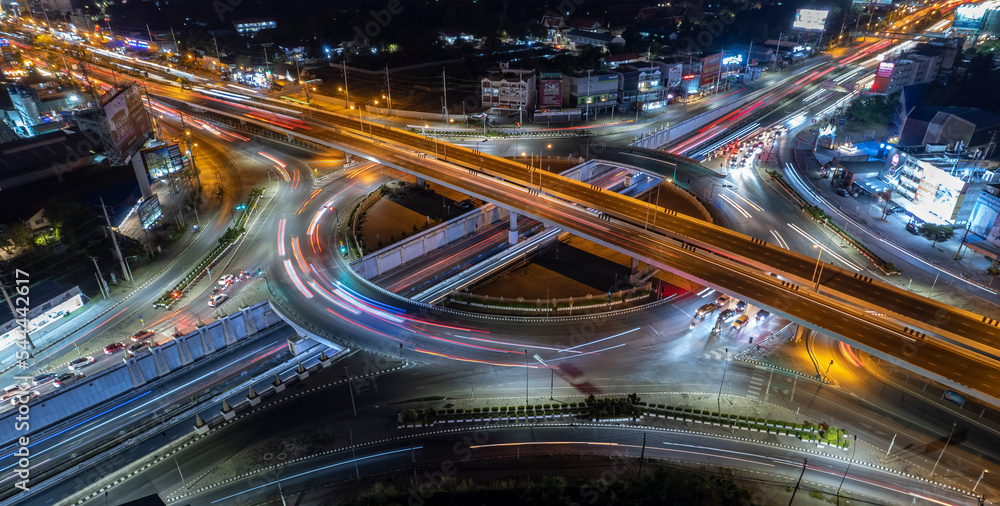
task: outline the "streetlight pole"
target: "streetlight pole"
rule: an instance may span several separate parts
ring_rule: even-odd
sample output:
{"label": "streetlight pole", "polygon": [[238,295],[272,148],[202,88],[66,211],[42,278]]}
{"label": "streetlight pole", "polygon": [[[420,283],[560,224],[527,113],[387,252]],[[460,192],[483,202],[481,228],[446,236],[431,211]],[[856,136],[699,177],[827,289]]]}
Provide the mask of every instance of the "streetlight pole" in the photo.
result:
{"label": "streetlight pole", "polygon": [[954,433],[958,421],[954,421],[948,438],[942,450],[931,471],[930,478],[933,479],[936,469],[944,453],[947,448]]}
{"label": "streetlight pole", "polygon": [[979,478],[977,480],[971,492],[975,492],[976,489],[986,473],[987,475],[989,471],[986,469],[984,469],[981,474]]}
{"label": "streetlight pole", "polygon": [[848,462],[848,464],[837,491],[837,503],[839,506],[840,500],[840,493],[849,471],[852,462],[856,454],[857,448],[857,436],[855,433],[854,438],[854,449],[852,453],[852,458]]}
{"label": "streetlight pole", "polygon": [[820,264],[820,260],[823,253],[823,249],[819,244],[814,244],[813,248],[819,249],[819,253],[817,257],[816,263],[811,278],[811,283],[815,279],[816,282],[816,290],[820,289],[819,288],[819,280],[815,278],[817,277],[817,272],[819,272]]}
{"label": "streetlight pole", "polygon": [[528,406],[528,397],[529,379],[529,375],[528,356],[526,348],[524,351],[525,358],[526,378],[526,398],[525,405]]}
{"label": "streetlight pole", "polygon": [[831,359],[825,372],[823,378],[824,381],[828,381],[828,373],[834,362],[835,361]]}
{"label": "streetlight pole", "polygon": [[275,469],[274,470],[279,491],[279,495],[281,498],[282,504],[283,506],[287,506],[287,504],[284,497],[283,498],[283,493],[280,481],[280,477],[278,475],[277,469],[277,465],[275,465],[273,469]]}
{"label": "streetlight pole", "polygon": [[728,348],[725,348],[725,363],[724,372],[722,378],[720,382],[720,388],[719,393],[717,398],[718,410],[721,417],[721,394],[723,387],[724,383],[724,379],[728,368]]}

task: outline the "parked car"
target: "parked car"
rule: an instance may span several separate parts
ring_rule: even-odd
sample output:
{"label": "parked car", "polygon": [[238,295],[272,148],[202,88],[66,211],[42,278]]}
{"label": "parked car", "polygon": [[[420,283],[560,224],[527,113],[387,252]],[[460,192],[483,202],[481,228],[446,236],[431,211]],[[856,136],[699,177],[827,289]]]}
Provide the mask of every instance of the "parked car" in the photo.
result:
{"label": "parked car", "polygon": [[92,356],[86,356],[74,360],[69,363],[68,367],[70,371],[76,371],[84,368],[94,363],[96,359]]}
{"label": "parked car", "polygon": [[746,309],[747,305],[746,301],[739,300],[736,305],[735,308],[738,313],[743,313]]}
{"label": "parked car", "polygon": [[719,317],[723,322],[727,323],[733,321],[736,317],[737,314],[735,310],[731,309],[727,309],[721,313]]}
{"label": "parked car", "polygon": [[126,345],[122,342],[116,342],[110,344],[106,346],[104,350],[105,354],[110,355],[117,352],[125,349]]}
{"label": "parked car", "polygon": [[145,341],[142,341],[129,346],[127,350],[129,355],[135,355],[149,349],[149,343]]}
{"label": "parked car", "polygon": [[716,305],[721,307],[726,305],[730,302],[731,298],[727,295],[720,295],[716,301]]}
{"label": "parked car", "polygon": [[849,191],[845,188],[838,188],[836,191],[837,194],[841,196],[849,196]]}
{"label": "parked car", "polygon": [[758,310],[755,316],[755,319],[758,323],[766,320],[770,315],[768,311],[761,309],[762,310]]}
{"label": "parked car", "polygon": [[900,206],[895,206],[888,209],[888,214],[894,214],[906,212],[904,208]]}
{"label": "parked car", "polygon": [[32,380],[32,386],[41,386],[46,384],[55,380],[56,375],[52,373],[46,373],[35,376]]}
{"label": "parked car", "polygon": [[129,337],[133,342],[137,342],[147,338],[153,337],[156,334],[152,331],[143,329]]}
{"label": "parked car", "polygon": [[70,384],[85,376],[81,373],[63,373],[58,376],[54,382],[54,388],[60,388]]}
{"label": "parked car", "polygon": [[212,296],[207,304],[212,307],[215,307],[225,301],[228,297],[228,295],[224,293],[220,293]]}
{"label": "parked car", "polygon": [[917,235],[919,234],[919,227],[923,224],[916,221],[910,221],[905,225],[905,229],[912,234]]}
{"label": "parked car", "polygon": [[749,321],[749,316],[744,314],[740,316],[733,322],[732,327],[738,329],[742,329]]}
{"label": "parked car", "polygon": [[696,310],[696,315],[699,317],[703,317],[708,314],[712,313],[718,309],[718,305],[709,303],[702,306]]}

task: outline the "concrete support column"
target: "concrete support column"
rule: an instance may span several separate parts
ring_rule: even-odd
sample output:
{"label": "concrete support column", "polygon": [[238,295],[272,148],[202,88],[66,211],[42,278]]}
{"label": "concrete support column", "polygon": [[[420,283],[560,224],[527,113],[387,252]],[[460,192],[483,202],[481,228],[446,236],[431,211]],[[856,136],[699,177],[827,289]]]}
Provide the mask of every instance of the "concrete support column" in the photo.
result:
{"label": "concrete support column", "polygon": [[518,243],[518,238],[517,221],[518,217],[517,213],[511,210],[509,216],[509,223],[508,240],[509,244],[514,245]]}
{"label": "concrete support column", "polygon": [[417,177],[416,179],[416,183],[418,187],[422,189],[424,188],[426,184],[425,180],[421,177]]}
{"label": "concrete support column", "polygon": [[794,342],[799,342],[803,339],[807,339],[811,336],[814,331],[808,328],[798,324],[794,338]]}

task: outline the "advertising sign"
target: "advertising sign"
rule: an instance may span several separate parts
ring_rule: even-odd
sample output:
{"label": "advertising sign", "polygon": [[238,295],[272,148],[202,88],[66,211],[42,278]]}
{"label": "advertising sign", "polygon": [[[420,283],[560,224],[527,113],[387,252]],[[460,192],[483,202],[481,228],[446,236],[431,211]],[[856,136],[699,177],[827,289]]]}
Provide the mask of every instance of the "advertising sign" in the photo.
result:
{"label": "advertising sign", "polygon": [[151,127],[148,116],[142,104],[142,99],[137,86],[134,84],[129,86],[106,102],[104,106],[111,134],[119,153],[127,157],[145,140],[151,131]]}
{"label": "advertising sign", "polygon": [[713,83],[717,80],[720,70],[722,56],[720,52],[706,57],[702,59],[702,70],[700,82],[700,86],[705,86]]}
{"label": "advertising sign", "polygon": [[144,229],[148,229],[155,225],[161,216],[161,210],[157,194],[153,194],[150,198],[139,203],[137,211],[141,225]]}
{"label": "advertising sign", "polygon": [[546,107],[555,107],[557,108],[562,106],[562,84],[561,75],[557,74],[549,74],[543,73],[539,82],[540,89],[539,92],[539,106]]}
{"label": "advertising sign", "polygon": [[884,6],[892,6],[892,0],[853,0],[852,4],[859,4],[877,6],[875,7]]}
{"label": "advertising sign", "polygon": [[967,183],[930,164],[922,164],[924,169],[920,183],[912,200],[931,213],[945,220],[953,220],[957,215],[959,201],[967,187]]}
{"label": "advertising sign", "polygon": [[167,175],[184,169],[184,160],[181,151],[180,146],[175,144],[165,146],[141,151],[142,158],[147,171],[151,178],[158,179]]}
{"label": "advertising sign", "polygon": [[874,93],[885,93],[888,89],[894,67],[894,63],[885,62],[881,62],[878,67],[875,78],[872,85],[871,91]]}
{"label": "advertising sign", "polygon": [[986,12],[986,6],[974,4],[962,4],[956,8],[951,28],[956,29],[975,31],[979,30]]}
{"label": "advertising sign", "polygon": [[793,24],[793,28],[809,30],[825,30],[825,26],[829,11],[823,10],[798,9]]}
{"label": "advertising sign", "polygon": [[9,47],[9,41],[8,39],[4,37],[0,37],[0,47]]}
{"label": "advertising sign", "polygon": [[674,88],[679,87],[683,78],[683,63],[678,63],[669,66],[667,74],[667,88]]}

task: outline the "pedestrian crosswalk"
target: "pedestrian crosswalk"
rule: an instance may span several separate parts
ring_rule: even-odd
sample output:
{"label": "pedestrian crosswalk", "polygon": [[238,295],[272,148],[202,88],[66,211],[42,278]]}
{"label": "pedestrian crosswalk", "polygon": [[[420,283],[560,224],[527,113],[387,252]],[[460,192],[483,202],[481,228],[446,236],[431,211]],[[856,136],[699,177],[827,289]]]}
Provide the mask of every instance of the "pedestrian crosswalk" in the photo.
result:
{"label": "pedestrian crosswalk", "polygon": [[314,179],[312,186],[315,189],[322,188],[326,186],[340,175],[339,173],[334,173]]}
{"label": "pedestrian crosswalk", "polygon": [[718,348],[704,352],[703,357],[704,359],[717,360],[724,360],[726,356],[726,347],[720,346]]}
{"label": "pedestrian crosswalk", "polygon": [[750,379],[747,393],[748,397],[756,398],[760,399],[763,388],[768,375],[764,369],[757,367]]}

